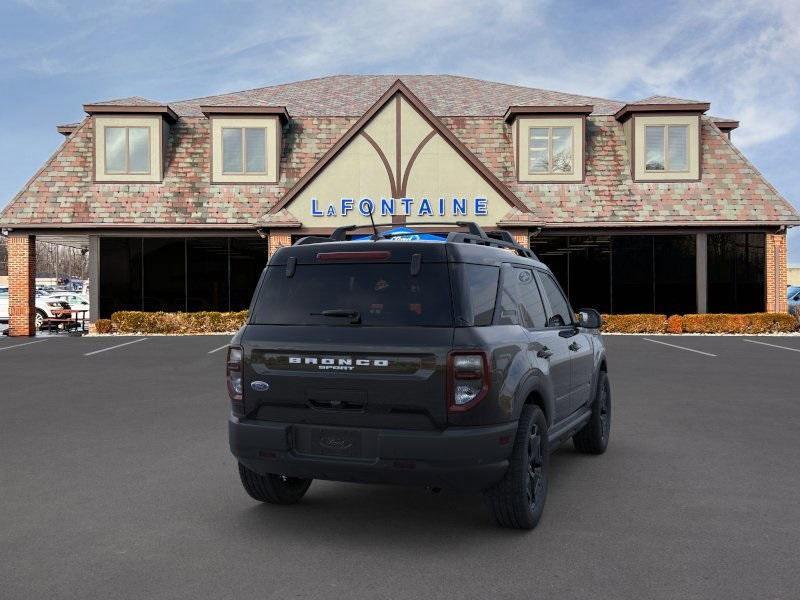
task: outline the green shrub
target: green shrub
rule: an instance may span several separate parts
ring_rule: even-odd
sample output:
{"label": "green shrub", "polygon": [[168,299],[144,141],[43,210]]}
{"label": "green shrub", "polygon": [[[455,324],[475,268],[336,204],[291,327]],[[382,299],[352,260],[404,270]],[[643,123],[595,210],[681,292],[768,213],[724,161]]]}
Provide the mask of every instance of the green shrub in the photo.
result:
{"label": "green shrub", "polygon": [[116,331],[122,333],[141,333],[182,334],[213,333],[222,333],[236,331],[244,324],[247,318],[247,311],[231,312],[220,312],[208,311],[187,313],[148,312],[138,311],[120,311],[112,314],[111,323]]}

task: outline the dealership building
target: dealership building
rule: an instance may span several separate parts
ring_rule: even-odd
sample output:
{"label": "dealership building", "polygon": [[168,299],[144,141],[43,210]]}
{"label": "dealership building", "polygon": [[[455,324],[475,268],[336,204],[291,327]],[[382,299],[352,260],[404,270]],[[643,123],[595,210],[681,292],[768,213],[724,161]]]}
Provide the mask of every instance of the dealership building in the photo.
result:
{"label": "dealership building", "polygon": [[659,96],[625,102],[444,75],[328,77],[202,98],[165,103],[137,97],[86,104],[82,122],[58,127],[65,141],[0,214],[0,225],[8,238],[11,335],[32,335],[36,239],[86,248],[89,253],[93,317],[108,317],[116,310],[235,310],[246,308],[256,282],[271,253],[305,235],[327,233],[344,224],[368,225],[371,213],[378,224],[409,224],[419,230],[442,231],[461,221],[475,221],[490,231],[506,230],[552,268],[575,306],[593,306],[606,313],[665,313],[786,311],[786,229],[800,223],[800,216],[734,145],[737,120],[710,116],[708,102]]}

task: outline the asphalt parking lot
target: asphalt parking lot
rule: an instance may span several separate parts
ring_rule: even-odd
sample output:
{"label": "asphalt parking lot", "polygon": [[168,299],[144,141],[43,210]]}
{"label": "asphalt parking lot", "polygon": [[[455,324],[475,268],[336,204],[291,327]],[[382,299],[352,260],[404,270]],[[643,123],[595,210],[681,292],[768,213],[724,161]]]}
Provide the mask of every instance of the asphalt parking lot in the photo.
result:
{"label": "asphalt parking lot", "polygon": [[723,337],[607,336],[615,407],[611,446],[603,457],[586,457],[564,446],[554,455],[550,492],[543,520],[535,531],[526,533],[496,529],[478,497],[394,487],[315,482],[301,505],[293,507],[260,506],[244,494],[227,447],[227,405],[223,369],[225,337],[0,338],[0,598],[44,598],[348,598],[637,598],[796,598],[800,584],[800,458],[800,337]]}

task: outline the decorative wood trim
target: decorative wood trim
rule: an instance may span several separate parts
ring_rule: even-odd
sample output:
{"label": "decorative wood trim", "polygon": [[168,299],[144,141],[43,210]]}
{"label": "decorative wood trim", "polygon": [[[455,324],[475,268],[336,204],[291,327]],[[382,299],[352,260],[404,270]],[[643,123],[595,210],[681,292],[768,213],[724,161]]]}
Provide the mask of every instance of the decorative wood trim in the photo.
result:
{"label": "decorative wood trim", "polygon": [[401,94],[412,106],[449,144],[461,156],[476,170],[491,187],[511,205],[526,213],[530,212],[526,205],[478,159],[466,147],[402,82],[398,79],[351,127],[298,181],[270,210],[268,214],[275,213],[287,206],[317,175],[321,170],[349,144],[352,140],[397,93]]}
{"label": "decorative wood trim", "polygon": [[592,113],[594,108],[593,105],[531,105],[527,106],[511,105],[507,110],[503,117],[505,122],[509,123],[518,116],[526,116],[538,114],[545,114],[549,116],[568,115],[582,114],[587,115]]}
{"label": "decorative wood trim", "polygon": [[669,104],[627,104],[620,109],[614,116],[616,120],[623,122],[631,115],[639,113],[650,113],[654,112],[663,113],[680,113],[678,114],[693,113],[702,114],[709,110],[711,104],[702,102],[695,103]]}
{"label": "decorative wood trim", "polygon": [[210,105],[200,105],[200,111],[207,117],[214,115],[220,116],[229,115],[261,115],[278,116],[283,124],[289,121],[291,118],[285,106],[238,106],[232,105],[228,106]]}
{"label": "decorative wood trim", "polygon": [[392,196],[396,198],[397,192],[396,183],[392,171],[391,166],[384,152],[373,138],[364,130],[360,132],[360,135],[366,139],[375,150],[382,162],[388,175]]}
{"label": "decorative wood trim", "polygon": [[433,130],[422,140],[415,149],[410,157],[403,175],[401,185],[399,189],[399,194],[401,197],[405,197],[407,192],[407,185],[412,167],[418,155],[429,141],[436,135],[436,131]]}
{"label": "decorative wood trim", "polygon": [[177,121],[179,117],[168,105],[148,105],[144,106],[134,105],[114,105],[92,104],[85,104],[83,108],[85,112],[91,115],[118,115],[122,114],[139,115],[159,115],[171,122]]}

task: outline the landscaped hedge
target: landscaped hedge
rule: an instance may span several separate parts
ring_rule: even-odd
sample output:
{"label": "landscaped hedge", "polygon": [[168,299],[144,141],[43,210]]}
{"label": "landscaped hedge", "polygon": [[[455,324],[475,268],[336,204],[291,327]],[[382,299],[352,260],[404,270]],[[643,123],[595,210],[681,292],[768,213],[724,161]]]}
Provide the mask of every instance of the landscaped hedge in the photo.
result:
{"label": "landscaped hedge", "polygon": [[135,311],[120,311],[112,314],[111,321],[114,331],[121,333],[152,333],[175,334],[212,333],[221,333],[237,331],[247,320],[248,311],[230,312],[214,312],[210,311],[186,313],[149,312]]}
{"label": "landscaped hedge", "polygon": [[113,325],[111,319],[97,319],[94,324],[94,329],[96,333],[102,334],[106,334],[111,333],[113,329]]}
{"label": "landscaped hedge", "polygon": [[603,332],[612,333],[668,333],[672,334],[689,333],[727,333],[748,334],[793,332],[800,330],[800,322],[797,317],[786,313],[753,313],[751,314],[701,314],[673,315],[668,318],[664,315],[652,314],[603,315]]}
{"label": "landscaped hedge", "polygon": [[[603,315],[603,333],[649,333],[653,334],[706,333],[729,333],[752,334],[800,331],[800,322],[797,317],[786,313],[755,313],[751,314],[695,314],[681,315],[645,314]],[[121,311],[113,314],[110,320],[100,319],[94,323],[97,333],[148,333],[175,334],[220,333],[237,331],[247,320],[247,311],[233,312],[205,312],[183,313]]]}
{"label": "landscaped hedge", "polygon": [[721,332],[751,334],[782,332],[790,332],[798,330],[798,319],[787,313],[754,313],[750,314],[690,314],[682,316],[683,324],[682,329],[684,333],[717,333]]}
{"label": "landscaped hedge", "polygon": [[602,331],[606,332],[623,333],[664,333],[667,318],[666,315],[652,314],[634,314],[614,315],[611,314],[607,315],[603,315],[603,324]]}

